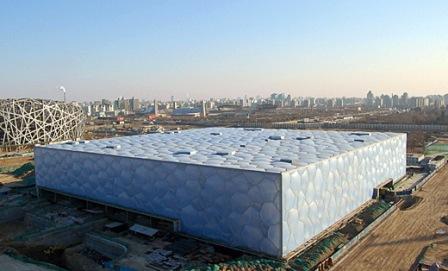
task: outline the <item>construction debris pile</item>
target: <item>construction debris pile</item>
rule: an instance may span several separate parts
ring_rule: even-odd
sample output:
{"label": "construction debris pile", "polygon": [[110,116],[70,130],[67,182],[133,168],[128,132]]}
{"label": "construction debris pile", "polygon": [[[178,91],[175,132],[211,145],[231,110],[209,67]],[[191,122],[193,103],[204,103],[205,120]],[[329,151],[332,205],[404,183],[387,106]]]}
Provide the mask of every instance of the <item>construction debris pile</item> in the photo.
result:
{"label": "construction debris pile", "polygon": [[319,241],[309,249],[304,252],[296,258],[291,261],[290,264],[295,270],[301,270],[305,271],[312,270],[318,264],[328,258],[336,251],[338,247],[344,244],[348,241],[347,237],[343,234],[339,232],[334,232],[329,235],[323,239]]}
{"label": "construction debris pile", "polygon": [[400,210],[408,210],[416,206],[421,202],[422,198],[414,195],[411,195],[403,197],[403,201],[401,205],[400,206]]}
{"label": "construction debris pile", "polygon": [[226,262],[206,265],[198,267],[194,267],[184,270],[195,271],[218,271],[222,270],[231,271],[246,270],[244,271],[269,270],[281,271],[286,270],[292,270],[286,263],[281,261],[264,258],[249,256],[245,256],[235,260],[231,260]]}
{"label": "construction debris pile", "polygon": [[448,243],[445,241],[441,241],[443,242],[434,243],[424,248],[422,253],[418,260],[418,266],[416,270],[425,271],[431,270],[448,271]]}
{"label": "construction debris pile", "polygon": [[212,263],[224,262],[230,259],[230,256],[216,251],[213,246],[191,239],[176,237],[170,234],[168,234],[161,239],[169,243],[162,248],[155,248],[146,252],[145,258],[149,266],[159,268],[163,270],[181,270],[193,268],[193,266],[200,266]]}
{"label": "construction debris pile", "polygon": [[98,217],[88,212],[83,211],[73,207],[61,205],[52,205],[45,208],[41,210],[36,210],[34,213],[35,216],[39,216],[40,218],[44,218],[50,225],[59,226],[65,226],[77,224],[82,224],[89,220],[92,220]]}
{"label": "construction debris pile", "polygon": [[170,251],[162,249],[156,249],[153,251],[148,251],[146,257],[145,257],[149,265],[156,266],[164,270],[176,270],[181,267],[185,265],[186,261],[186,259],[181,256],[174,254]]}
{"label": "construction debris pile", "polygon": [[80,251],[80,255],[81,254],[90,259],[91,259],[98,264],[102,266],[103,266],[107,263],[110,262],[111,259],[104,255],[100,253],[93,249],[86,247],[85,247]]}

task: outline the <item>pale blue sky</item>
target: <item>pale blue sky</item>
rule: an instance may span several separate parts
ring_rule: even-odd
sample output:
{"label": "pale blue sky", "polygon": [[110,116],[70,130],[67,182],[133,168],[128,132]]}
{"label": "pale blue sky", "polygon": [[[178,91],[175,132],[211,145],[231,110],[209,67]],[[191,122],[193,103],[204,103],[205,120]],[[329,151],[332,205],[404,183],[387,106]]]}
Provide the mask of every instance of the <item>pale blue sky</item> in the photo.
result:
{"label": "pale blue sky", "polygon": [[52,0],[0,0],[0,97],[30,97],[60,98],[56,86],[65,85],[69,99],[81,101],[122,96],[134,96],[144,98],[168,99],[172,95],[180,99],[188,96],[195,98],[251,95],[266,95],[275,91],[288,92],[296,96],[364,96],[369,88],[377,93],[407,90],[414,95],[448,92],[448,1],[377,0],[373,1],[259,1],[194,1],[180,0],[176,1]]}

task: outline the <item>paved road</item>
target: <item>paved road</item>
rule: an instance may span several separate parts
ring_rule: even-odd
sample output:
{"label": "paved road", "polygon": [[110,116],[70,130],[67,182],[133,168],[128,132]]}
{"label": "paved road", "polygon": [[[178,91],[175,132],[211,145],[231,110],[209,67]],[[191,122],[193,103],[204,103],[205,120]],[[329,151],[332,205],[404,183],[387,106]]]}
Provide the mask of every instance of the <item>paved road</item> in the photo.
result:
{"label": "paved road", "polygon": [[423,198],[421,202],[412,208],[405,210],[396,210],[343,258],[332,270],[410,270],[423,248],[433,242],[448,239],[448,236],[439,236],[435,235],[435,231],[441,228],[448,229],[448,226],[440,221],[441,216],[448,215],[448,166],[445,166],[430,180],[424,185],[423,190],[417,192],[416,195]]}

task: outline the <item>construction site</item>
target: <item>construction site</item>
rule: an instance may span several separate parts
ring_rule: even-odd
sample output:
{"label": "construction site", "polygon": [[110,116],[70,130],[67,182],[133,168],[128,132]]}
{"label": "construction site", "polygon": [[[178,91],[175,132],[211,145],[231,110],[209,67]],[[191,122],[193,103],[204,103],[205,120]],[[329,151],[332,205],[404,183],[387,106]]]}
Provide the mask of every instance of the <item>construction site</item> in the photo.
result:
{"label": "construction site", "polygon": [[[281,260],[231,249],[176,233],[163,221],[149,223],[145,218],[124,212],[107,212],[104,206],[64,197],[60,195],[38,199],[32,184],[33,172],[32,157],[15,158],[2,159],[2,202],[0,232],[2,254],[0,258],[7,270],[115,270],[119,267],[123,270],[242,270],[312,270],[316,268],[342,270],[374,269],[379,266],[386,266],[385,270],[408,270],[412,266],[416,270],[422,270],[436,262],[442,263],[446,256],[447,221],[443,203],[448,187],[443,183],[448,174],[448,169],[444,166],[409,198],[405,197],[386,200],[372,199],[331,228],[317,236],[288,259]],[[382,190],[383,197],[388,193]]]}
{"label": "construction site", "polygon": [[[55,197],[37,198],[33,180],[34,176],[34,164],[31,157],[2,158],[0,178],[1,186],[0,237],[2,270],[115,270],[119,267],[123,270],[181,270],[206,266],[246,256],[241,252],[232,250],[175,234],[167,221],[148,221],[147,217],[129,213],[123,210],[110,210],[107,213],[104,207],[91,202],[77,201],[73,198],[65,198],[61,195],[51,195]],[[144,225],[154,225],[157,229]]]}
{"label": "construction site", "polygon": [[448,235],[448,213],[444,213],[445,195],[448,189],[444,182],[448,174],[443,153],[445,143],[443,138],[427,146],[427,157],[414,155],[408,162],[406,174],[395,181],[387,180],[376,185],[371,191],[372,196],[357,207],[280,258],[262,252],[229,245],[219,241],[186,233],[180,230],[182,224],[176,220],[105,202],[97,199],[80,196],[49,188],[36,190],[35,162],[33,153],[0,157],[0,253],[0,259],[3,270],[364,270],[368,269],[399,270],[428,270],[433,266],[446,271]]}

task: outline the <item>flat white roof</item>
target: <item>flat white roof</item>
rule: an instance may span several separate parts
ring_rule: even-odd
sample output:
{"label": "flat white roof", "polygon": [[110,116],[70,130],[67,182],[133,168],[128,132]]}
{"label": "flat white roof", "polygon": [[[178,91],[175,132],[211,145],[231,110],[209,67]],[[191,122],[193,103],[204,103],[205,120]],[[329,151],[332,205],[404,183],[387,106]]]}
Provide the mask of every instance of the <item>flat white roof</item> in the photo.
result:
{"label": "flat white roof", "polygon": [[135,224],[129,228],[129,230],[148,236],[152,236],[158,232],[159,230],[149,227],[138,224]]}
{"label": "flat white roof", "polygon": [[304,166],[347,152],[394,137],[402,135],[395,133],[305,130],[267,129],[247,128],[206,128],[200,129],[185,130],[178,133],[164,133],[130,136],[88,141],[62,143],[44,146],[46,148],[109,155],[144,159],[231,168],[268,172],[281,172]]}

